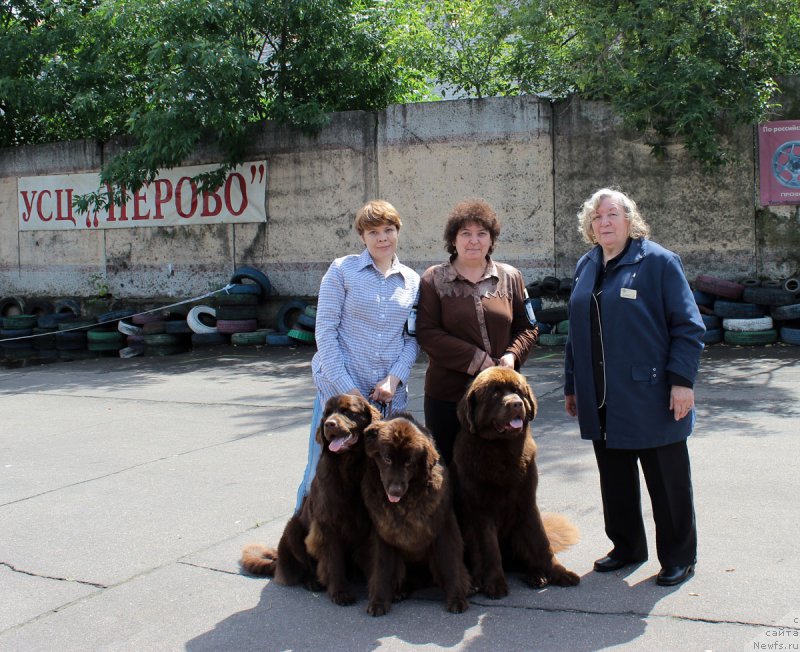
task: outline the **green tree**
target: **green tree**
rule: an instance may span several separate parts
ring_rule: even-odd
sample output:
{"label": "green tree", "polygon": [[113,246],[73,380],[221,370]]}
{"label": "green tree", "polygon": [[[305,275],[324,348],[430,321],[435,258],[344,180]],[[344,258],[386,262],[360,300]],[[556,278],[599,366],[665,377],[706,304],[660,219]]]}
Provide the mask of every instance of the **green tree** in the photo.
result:
{"label": "green tree", "polygon": [[[555,76],[558,90],[569,89],[585,97],[609,101],[627,125],[648,135],[654,154],[663,156],[667,142],[680,138],[692,156],[711,170],[726,162],[730,154],[723,138],[731,128],[766,120],[777,108],[778,76],[800,72],[800,22],[796,0],[582,0],[578,3],[553,1],[550,9],[560,23],[574,25],[558,50],[561,72]],[[541,5],[536,3],[521,14],[524,31],[526,12],[539,18]]]}
{"label": "green tree", "polygon": [[[70,0],[35,2],[15,0],[4,9],[0,29],[0,146],[85,138],[104,143],[114,137],[125,137],[130,146],[103,166],[100,180],[133,191],[156,176],[158,170],[181,165],[201,140],[218,146],[223,159],[218,170],[199,179],[201,184],[218,185],[227,170],[241,162],[255,123],[269,118],[311,132],[323,125],[329,112],[352,109],[372,110],[416,96],[419,81],[404,75],[390,49],[385,48],[381,27],[370,20],[371,0],[225,0],[198,3],[193,0]],[[101,194],[78,203],[85,210],[88,200],[103,203]]]}

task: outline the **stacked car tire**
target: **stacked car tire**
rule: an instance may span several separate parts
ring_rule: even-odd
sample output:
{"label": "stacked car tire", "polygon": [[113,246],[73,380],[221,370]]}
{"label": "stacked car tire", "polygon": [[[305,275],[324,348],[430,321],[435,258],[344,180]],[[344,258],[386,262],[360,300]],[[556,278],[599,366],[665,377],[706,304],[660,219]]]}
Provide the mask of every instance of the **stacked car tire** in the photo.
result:
{"label": "stacked car tire", "polygon": [[781,281],[770,280],[744,279],[736,282],[708,275],[699,275],[694,282],[694,298],[702,314],[707,329],[704,340],[707,345],[723,342],[733,345],[762,345],[773,344],[779,341],[795,345],[800,344],[800,286],[795,278]]}

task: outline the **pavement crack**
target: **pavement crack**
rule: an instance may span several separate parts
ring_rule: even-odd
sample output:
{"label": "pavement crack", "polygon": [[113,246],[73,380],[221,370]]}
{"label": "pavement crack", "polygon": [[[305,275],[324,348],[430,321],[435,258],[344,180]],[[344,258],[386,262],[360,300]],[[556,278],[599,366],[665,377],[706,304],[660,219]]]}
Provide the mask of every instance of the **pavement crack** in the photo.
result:
{"label": "pavement crack", "polygon": [[46,575],[20,569],[6,562],[0,562],[0,566],[7,568],[13,572],[31,577],[33,577],[57,581],[74,583],[86,586],[89,586],[101,589],[107,589],[109,586],[98,583],[72,578],[53,576]]}
{"label": "pavement crack", "polygon": [[204,570],[230,575],[234,575],[236,576],[241,575],[241,571],[234,571],[217,568],[201,564],[193,563],[185,561],[179,561],[176,563],[183,565]]}
{"label": "pavement crack", "polygon": [[[632,610],[620,611],[608,611],[585,609],[575,609],[560,607],[550,608],[546,607],[512,604],[507,605],[473,599],[469,603],[483,607],[496,607],[510,609],[521,609],[540,612],[617,617],[632,617],[646,619],[657,618],[667,620],[673,620],[682,622],[703,623],[715,625],[733,625],[746,627],[763,628],[775,627],[774,623],[753,622],[730,619],[700,617],[696,616],[685,616],[674,614],[657,614]],[[781,626],[782,629],[795,629],[797,628]]]}

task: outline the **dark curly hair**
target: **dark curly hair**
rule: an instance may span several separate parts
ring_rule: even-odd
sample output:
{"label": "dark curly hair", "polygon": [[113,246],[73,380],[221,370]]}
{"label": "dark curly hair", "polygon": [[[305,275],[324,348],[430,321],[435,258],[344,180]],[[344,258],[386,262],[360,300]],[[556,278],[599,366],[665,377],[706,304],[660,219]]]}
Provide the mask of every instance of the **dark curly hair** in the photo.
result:
{"label": "dark curly hair", "polygon": [[487,202],[481,199],[473,199],[460,202],[453,208],[446,221],[444,232],[445,249],[451,256],[452,261],[457,255],[455,242],[458,232],[467,224],[476,224],[487,230],[491,237],[491,244],[488,254],[493,252],[495,243],[500,233],[500,222],[495,212]]}

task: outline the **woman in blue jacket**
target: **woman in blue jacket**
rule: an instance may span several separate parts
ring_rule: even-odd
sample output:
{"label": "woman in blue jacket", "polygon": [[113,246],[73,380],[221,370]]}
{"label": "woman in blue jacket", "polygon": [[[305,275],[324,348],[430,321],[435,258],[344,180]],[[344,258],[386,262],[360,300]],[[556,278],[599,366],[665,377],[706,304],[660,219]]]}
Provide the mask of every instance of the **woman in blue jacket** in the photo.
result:
{"label": "woman in blue jacket", "polygon": [[649,229],[630,198],[616,190],[603,188],[585,202],[578,216],[583,239],[595,246],[578,261],[569,304],[570,326],[565,359],[565,404],[567,413],[578,418],[581,437],[592,440],[599,471],[606,534],[613,543],[613,550],[593,564],[596,572],[607,572],[645,561],[648,555],[639,488],[639,463],[648,486],[656,528],[656,548],[661,567],[656,583],[668,586],[679,584],[693,574],[696,557],[696,531],[687,440],[695,421],[693,388],[703,347],[704,325],[677,255],[648,239]]}

